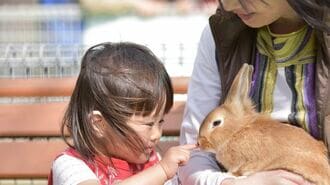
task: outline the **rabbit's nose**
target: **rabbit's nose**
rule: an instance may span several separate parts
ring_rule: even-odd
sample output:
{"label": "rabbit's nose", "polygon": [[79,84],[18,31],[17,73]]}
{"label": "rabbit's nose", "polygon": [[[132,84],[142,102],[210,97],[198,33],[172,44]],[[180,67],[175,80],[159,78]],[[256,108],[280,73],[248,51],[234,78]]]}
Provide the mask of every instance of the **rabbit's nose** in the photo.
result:
{"label": "rabbit's nose", "polygon": [[199,139],[196,144],[197,147],[200,147]]}

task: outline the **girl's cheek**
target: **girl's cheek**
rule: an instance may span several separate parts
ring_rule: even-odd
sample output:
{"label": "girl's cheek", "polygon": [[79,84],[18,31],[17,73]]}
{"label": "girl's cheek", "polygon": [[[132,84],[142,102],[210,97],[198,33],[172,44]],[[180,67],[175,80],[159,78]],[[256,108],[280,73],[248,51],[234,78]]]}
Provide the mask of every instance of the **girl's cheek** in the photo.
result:
{"label": "girl's cheek", "polygon": [[145,130],[141,130],[137,132],[137,135],[144,141],[148,141],[149,136],[148,138],[149,134],[150,136],[150,131],[147,129],[143,129]]}

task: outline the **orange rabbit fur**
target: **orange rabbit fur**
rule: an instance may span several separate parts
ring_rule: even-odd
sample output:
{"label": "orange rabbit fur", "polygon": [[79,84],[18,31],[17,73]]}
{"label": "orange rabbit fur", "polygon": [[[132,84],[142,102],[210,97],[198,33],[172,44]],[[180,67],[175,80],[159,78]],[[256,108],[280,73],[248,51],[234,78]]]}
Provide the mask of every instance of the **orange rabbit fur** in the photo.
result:
{"label": "orange rabbit fur", "polygon": [[301,175],[308,180],[318,185],[330,185],[330,168],[327,153],[327,149],[321,141],[317,141],[301,128],[282,123],[271,118],[265,114],[257,113],[254,109],[252,102],[248,96],[253,68],[245,63],[235,78],[224,104],[218,107],[207,115],[200,128],[198,139],[198,143],[201,149],[210,151],[216,153],[217,160],[230,172],[235,175],[249,175],[255,172],[269,170],[284,169]]}

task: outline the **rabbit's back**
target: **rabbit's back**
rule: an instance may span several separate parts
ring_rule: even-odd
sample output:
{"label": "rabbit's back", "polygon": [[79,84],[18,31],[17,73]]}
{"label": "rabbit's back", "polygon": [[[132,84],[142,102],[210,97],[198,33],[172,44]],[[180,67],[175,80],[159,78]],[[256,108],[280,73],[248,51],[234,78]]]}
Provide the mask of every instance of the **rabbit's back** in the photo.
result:
{"label": "rabbit's back", "polygon": [[261,115],[251,123],[247,124],[234,134],[222,148],[218,148],[217,159],[231,172],[237,175],[248,175],[254,172],[259,171],[279,169],[283,169],[303,175],[307,179],[318,184],[330,184],[330,172],[325,145],[314,139],[307,133],[303,129],[273,120],[266,116]]}
{"label": "rabbit's back", "polygon": [[209,113],[199,129],[198,143],[201,147],[201,149],[215,151],[217,159],[228,171],[238,175],[248,175],[255,172],[268,170],[283,169],[299,174],[317,185],[330,185],[330,168],[328,162],[326,149],[324,145],[312,137],[303,129],[285,124],[272,119],[264,114],[257,113],[249,96],[252,79],[253,67],[249,65],[244,64],[237,74],[229,90],[224,103]]}

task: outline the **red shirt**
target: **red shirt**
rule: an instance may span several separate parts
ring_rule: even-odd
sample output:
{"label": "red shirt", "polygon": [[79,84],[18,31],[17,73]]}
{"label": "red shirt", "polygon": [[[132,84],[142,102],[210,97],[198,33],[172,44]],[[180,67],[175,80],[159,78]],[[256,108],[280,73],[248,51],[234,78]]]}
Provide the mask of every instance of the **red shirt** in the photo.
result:
{"label": "red shirt", "polygon": [[[88,167],[92,170],[99,180],[100,184],[103,185],[110,185],[117,181],[123,180],[148,168],[154,165],[159,162],[159,159],[155,151],[153,151],[148,162],[143,164],[136,164],[130,163],[121,159],[114,158],[110,158],[112,162],[112,163],[99,160],[97,158],[92,161],[88,161],[81,156],[74,148],[68,148],[58,156],[58,157],[64,154],[77,158],[85,162]],[[52,185],[53,184],[52,179],[52,172],[51,172],[48,178],[48,185]]]}

